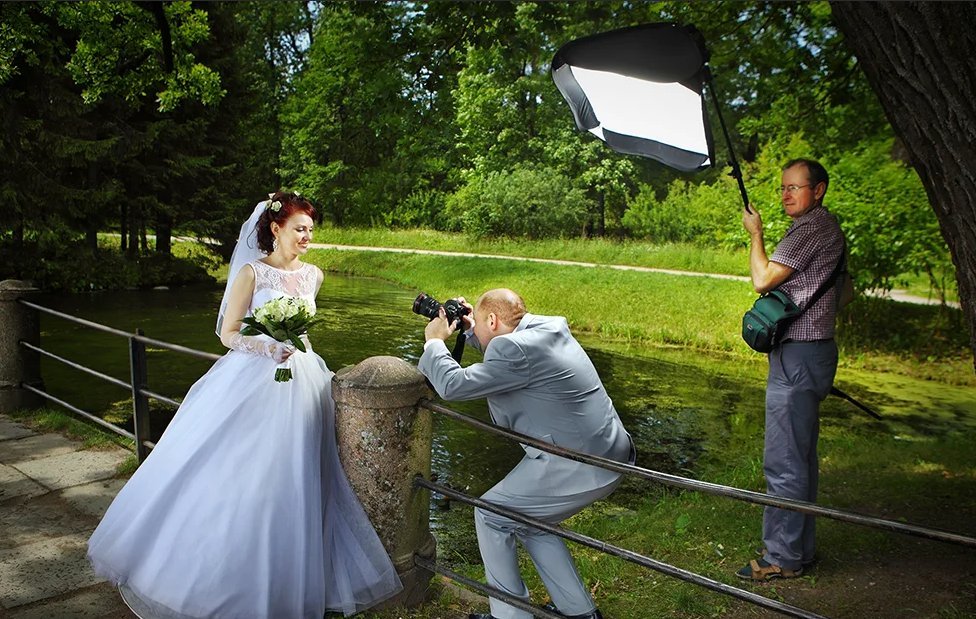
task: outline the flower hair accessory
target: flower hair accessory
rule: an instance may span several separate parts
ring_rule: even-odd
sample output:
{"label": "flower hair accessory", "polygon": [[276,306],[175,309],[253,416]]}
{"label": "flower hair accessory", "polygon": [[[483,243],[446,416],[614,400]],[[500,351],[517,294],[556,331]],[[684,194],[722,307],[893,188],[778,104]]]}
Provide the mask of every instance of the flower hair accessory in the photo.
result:
{"label": "flower hair accessory", "polygon": [[282,205],[281,201],[274,200],[274,193],[269,193],[269,199],[267,204],[266,209],[269,209],[274,212],[278,212],[281,209]]}

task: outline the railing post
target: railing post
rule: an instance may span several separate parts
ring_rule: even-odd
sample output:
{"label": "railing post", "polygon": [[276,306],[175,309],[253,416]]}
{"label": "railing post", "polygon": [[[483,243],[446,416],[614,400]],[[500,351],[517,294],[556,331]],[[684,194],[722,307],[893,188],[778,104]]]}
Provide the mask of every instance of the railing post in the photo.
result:
{"label": "railing post", "polygon": [[336,403],[336,427],[341,462],[350,481],[380,538],[393,561],[404,587],[401,593],[385,604],[417,605],[425,600],[432,572],[414,565],[414,554],[433,559],[436,554],[435,542],[429,528],[429,492],[413,487],[413,478],[419,474],[429,478],[431,466],[432,424],[430,411],[419,407],[418,402],[428,394],[423,377],[414,366],[395,356],[370,357],[357,365],[341,369],[333,378],[333,397]]}
{"label": "railing post", "polygon": [[33,408],[42,405],[42,398],[21,386],[26,384],[39,389],[43,389],[40,370],[40,359],[38,353],[20,345],[21,340],[39,346],[40,333],[38,312],[18,302],[18,300],[38,291],[28,282],[17,280],[0,280],[0,412],[8,412],[23,408]]}
{"label": "railing post", "polygon": [[[133,403],[133,433],[136,438],[136,452],[139,463],[143,462],[150,452],[145,442],[150,440],[149,398],[140,392],[147,387],[147,361],[145,344],[134,337],[130,337],[130,369]],[[135,335],[144,335],[143,329],[136,329]]]}

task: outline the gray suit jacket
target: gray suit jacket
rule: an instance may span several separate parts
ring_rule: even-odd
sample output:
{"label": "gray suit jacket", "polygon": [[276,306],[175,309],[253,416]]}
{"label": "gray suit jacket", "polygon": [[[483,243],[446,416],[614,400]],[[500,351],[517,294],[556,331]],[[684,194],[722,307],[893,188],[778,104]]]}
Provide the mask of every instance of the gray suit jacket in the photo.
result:
{"label": "gray suit jacket", "polygon": [[[445,344],[436,341],[427,347],[419,361],[419,369],[430,381],[436,391],[446,400],[468,400],[486,397],[494,423],[563,447],[624,462],[633,462],[633,445],[591,361],[570,332],[565,318],[526,314],[512,333],[492,338],[481,362],[463,368],[452,358]],[[620,474],[557,456],[523,445],[526,455],[516,468],[501,482],[499,489],[513,494],[566,495],[594,490],[616,481]],[[473,337],[468,340],[477,347]]]}

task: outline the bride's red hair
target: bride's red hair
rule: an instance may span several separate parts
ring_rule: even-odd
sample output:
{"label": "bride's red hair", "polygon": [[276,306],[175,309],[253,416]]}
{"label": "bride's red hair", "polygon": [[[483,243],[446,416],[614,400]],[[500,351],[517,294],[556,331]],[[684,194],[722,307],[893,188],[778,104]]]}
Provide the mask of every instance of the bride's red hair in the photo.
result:
{"label": "bride's red hair", "polygon": [[277,223],[281,227],[293,215],[300,212],[305,214],[314,220],[316,216],[316,211],[313,205],[305,198],[295,193],[278,191],[270,199],[270,203],[280,202],[281,206],[277,211],[267,207],[259,219],[256,228],[258,248],[263,252],[269,254],[273,251],[274,236],[271,230],[271,222]]}

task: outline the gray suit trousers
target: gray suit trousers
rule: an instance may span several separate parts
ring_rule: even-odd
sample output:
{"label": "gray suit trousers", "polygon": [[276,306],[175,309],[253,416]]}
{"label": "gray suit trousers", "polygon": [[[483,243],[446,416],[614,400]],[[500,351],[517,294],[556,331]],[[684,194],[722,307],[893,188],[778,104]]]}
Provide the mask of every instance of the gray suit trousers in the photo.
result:
{"label": "gray suit trousers", "polygon": [[[818,487],[819,403],[829,394],[837,368],[837,348],[833,339],[811,342],[786,342],[770,352],[766,397],[764,465],[768,494],[811,502],[816,502]],[[794,511],[766,506],[763,521],[763,537],[766,561],[784,568],[794,570],[813,560],[815,547],[815,517]]]}
{"label": "gray suit trousers", "polygon": [[[520,574],[516,550],[516,539],[521,542],[531,558],[554,603],[561,613],[568,615],[590,614],[596,607],[578,573],[565,542],[559,537],[482,509],[475,509],[476,531],[488,584],[528,601],[529,592]],[[504,480],[482,496],[485,501],[500,505],[552,524],[557,524],[577,513],[592,503],[609,495],[621,483],[619,479],[597,489],[562,496],[515,494],[503,490]],[[491,614],[498,619],[532,619],[533,615],[494,598],[489,598]]]}

